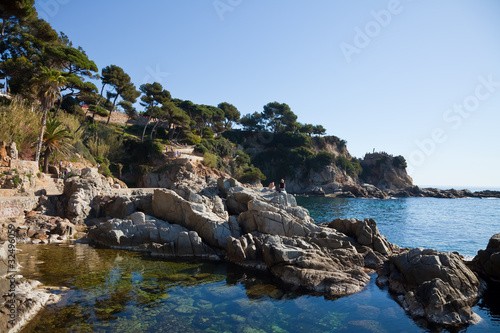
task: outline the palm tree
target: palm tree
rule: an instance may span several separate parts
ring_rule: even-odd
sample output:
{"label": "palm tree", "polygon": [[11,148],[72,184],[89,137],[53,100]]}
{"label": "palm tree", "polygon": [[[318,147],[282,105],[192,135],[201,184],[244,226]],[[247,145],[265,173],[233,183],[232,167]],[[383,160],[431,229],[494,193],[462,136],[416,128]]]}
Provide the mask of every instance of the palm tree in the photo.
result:
{"label": "palm tree", "polygon": [[41,105],[43,114],[42,117],[42,124],[38,141],[37,146],[35,161],[39,163],[47,118],[47,113],[53,106],[55,102],[60,96],[60,89],[66,82],[66,78],[62,75],[60,71],[54,69],[50,69],[46,67],[42,67],[40,76],[34,80],[37,91],[37,97]]}
{"label": "palm tree", "polygon": [[45,148],[44,157],[44,162],[43,171],[48,174],[49,160],[53,152],[58,152],[65,155],[69,152],[70,147],[70,141],[72,137],[70,131],[66,128],[62,127],[62,122],[52,119],[47,122],[46,127],[43,138],[43,144]]}

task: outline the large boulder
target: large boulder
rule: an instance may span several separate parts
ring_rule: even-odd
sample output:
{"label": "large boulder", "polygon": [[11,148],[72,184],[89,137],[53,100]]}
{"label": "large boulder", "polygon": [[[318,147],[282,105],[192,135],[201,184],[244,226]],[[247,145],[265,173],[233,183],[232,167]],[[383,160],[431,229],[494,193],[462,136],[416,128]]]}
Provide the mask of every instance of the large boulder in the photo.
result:
{"label": "large boulder", "polygon": [[313,242],[308,242],[305,238],[269,235],[254,233],[249,233],[237,239],[231,237],[228,242],[227,259],[243,266],[269,270],[274,275],[290,286],[305,288],[311,291],[323,293],[331,297],[338,297],[348,295],[360,291],[370,279],[363,269],[363,257],[357,253],[356,249],[348,244],[337,243],[338,248],[322,248]]}
{"label": "large boulder", "polygon": [[500,284],[500,232],[491,237],[485,250],[480,250],[472,262],[474,269],[483,276],[489,280]]}
{"label": "large boulder", "polygon": [[185,199],[172,190],[164,189],[158,189],[154,191],[152,206],[154,216],[173,223],[178,224],[190,230],[196,231],[208,245],[220,248],[226,248],[227,237],[232,236],[239,237],[240,233],[239,228],[235,229],[235,225],[230,223],[228,219],[224,219],[217,214],[201,202],[193,202]]}
{"label": "large boulder", "polygon": [[136,190],[122,191],[119,193],[104,195],[98,195],[94,200],[92,207],[95,213],[95,217],[109,217],[124,218],[137,211],[142,211],[148,214],[152,215],[152,202],[153,192],[140,189]]}
{"label": "large boulder", "polygon": [[219,259],[214,250],[204,243],[197,233],[189,230],[179,225],[169,223],[144,214],[141,212],[136,212],[126,219],[112,218],[98,224],[90,229],[88,233],[88,238],[92,241],[108,247],[147,251],[157,256],[168,257],[191,257]]}
{"label": "large boulder", "polygon": [[336,219],[328,224],[328,227],[333,228],[355,239],[361,246],[367,246],[381,254],[386,256],[392,253],[393,249],[399,251],[399,247],[389,243],[384,235],[383,237],[379,231],[376,222],[372,219],[366,219],[363,221],[352,218],[350,219]]}
{"label": "large boulder", "polygon": [[[312,221],[307,211],[291,207],[287,210],[277,207],[267,202],[255,199],[248,202],[248,210],[239,214],[238,219],[239,224],[245,233],[256,231],[267,234],[290,237],[295,236],[304,236],[309,233],[320,229]],[[301,214],[300,217],[293,214]]]}
{"label": "large boulder", "polygon": [[398,295],[396,299],[409,314],[414,317],[423,317],[429,322],[443,325],[458,326],[475,324],[480,321],[480,317],[472,312],[472,308],[477,302],[483,291],[483,286],[475,274],[467,267],[458,254],[454,253],[444,253],[431,249],[416,248],[409,251],[389,257],[389,261],[379,273],[378,285],[389,285],[389,290]]}
{"label": "large boulder", "polygon": [[66,216],[75,223],[84,223],[89,217],[93,217],[94,213],[92,209],[95,197],[99,195],[104,195],[111,194],[112,190],[112,186],[103,175],[99,174],[96,169],[90,168],[86,168],[81,170],[76,169],[71,172],[74,175],[65,180],[65,186],[63,194],[63,202],[65,203],[66,211]]}

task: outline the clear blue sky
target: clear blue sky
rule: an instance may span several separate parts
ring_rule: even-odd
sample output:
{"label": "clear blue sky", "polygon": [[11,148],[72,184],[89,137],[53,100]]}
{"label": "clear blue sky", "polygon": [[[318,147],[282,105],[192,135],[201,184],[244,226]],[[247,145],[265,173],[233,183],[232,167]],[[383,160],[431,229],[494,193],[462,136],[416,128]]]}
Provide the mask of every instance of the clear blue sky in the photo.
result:
{"label": "clear blue sky", "polygon": [[57,30],[65,32],[76,46],[82,46],[100,69],[111,64],[119,65],[131,76],[137,87],[146,82],[159,81],[175,98],[188,99],[196,103],[214,105],[226,101],[233,104],[244,114],[262,110],[263,105],[273,101],[287,103],[302,123],[323,124],[329,134],[345,139],[352,156],[360,157],[374,149],[406,157],[415,185],[500,187],[500,129],[500,2],[495,0],[456,0],[332,1],[264,0],[144,1],[116,0],[112,1],[36,0],[37,11]]}

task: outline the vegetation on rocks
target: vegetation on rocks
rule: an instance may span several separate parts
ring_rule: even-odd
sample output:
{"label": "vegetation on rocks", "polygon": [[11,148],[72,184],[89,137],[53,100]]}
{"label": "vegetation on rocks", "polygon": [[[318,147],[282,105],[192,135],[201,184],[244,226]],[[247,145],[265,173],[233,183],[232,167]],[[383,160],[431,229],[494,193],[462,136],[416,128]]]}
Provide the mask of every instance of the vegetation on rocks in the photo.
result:
{"label": "vegetation on rocks", "polygon": [[[287,103],[272,101],[263,106],[262,111],[243,115],[234,104],[222,102],[217,105],[198,104],[192,101],[176,98],[158,82],[148,82],[136,87],[126,70],[115,64],[110,64],[100,70],[81,47],[75,47],[63,32],[58,33],[45,21],[38,17],[32,1],[17,0],[2,9],[2,39],[0,43],[0,79],[11,99],[3,98],[0,107],[1,141],[16,142],[21,158],[38,160],[45,156],[43,171],[47,172],[50,163],[55,165],[62,159],[73,161],[85,160],[95,165],[99,163],[101,173],[108,175],[134,174],[138,170],[156,169],[165,163],[165,146],[194,145],[194,152],[202,156],[204,164],[230,174],[242,182],[276,181],[282,178],[293,179],[306,177],[311,171],[319,174],[328,167],[342,179],[354,181],[371,179],[372,166],[350,156],[346,148],[346,141],[334,136],[325,136],[327,131],[323,126],[299,122],[298,117]],[[55,144],[42,152],[44,136],[49,136],[53,128],[46,128],[47,121],[51,124],[59,123],[58,132],[65,133],[64,147],[73,147],[67,151]],[[110,123],[111,115],[117,112],[125,114],[126,121],[121,124]],[[406,167],[404,157],[394,157],[392,167],[402,169]],[[103,116],[104,122],[96,121]],[[135,109],[138,104],[143,110]]]}

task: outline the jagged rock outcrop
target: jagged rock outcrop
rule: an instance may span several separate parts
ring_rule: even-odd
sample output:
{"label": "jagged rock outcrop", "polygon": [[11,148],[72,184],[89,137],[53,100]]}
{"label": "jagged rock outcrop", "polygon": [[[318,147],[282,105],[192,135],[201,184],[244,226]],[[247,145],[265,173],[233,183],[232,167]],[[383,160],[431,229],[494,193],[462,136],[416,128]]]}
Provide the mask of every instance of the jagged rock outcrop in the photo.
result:
{"label": "jagged rock outcrop", "polygon": [[388,285],[390,291],[399,295],[395,298],[405,310],[413,317],[423,317],[429,322],[444,325],[457,326],[474,324],[480,321],[480,317],[472,312],[472,306],[476,304],[484,288],[477,276],[467,267],[458,254],[454,253],[444,253],[431,249],[416,248],[390,257],[384,268],[380,271],[377,281],[378,285]]}
{"label": "jagged rock outcrop", "polygon": [[112,218],[98,224],[90,229],[88,233],[88,239],[100,244],[108,247],[129,249],[149,252],[153,255],[170,258],[179,257],[192,257],[212,259],[218,259],[216,252],[205,243],[201,239],[197,232],[189,230],[177,224],[171,224],[165,221],[146,215],[141,212],[136,212],[126,219]]}
{"label": "jagged rock outcrop", "polygon": [[389,243],[386,238],[387,237],[381,235],[377,227],[376,222],[372,219],[366,219],[363,221],[352,218],[350,219],[337,219],[327,224],[327,226],[347,235],[355,240],[354,244],[359,252],[363,254],[365,266],[373,269],[377,269],[381,267],[388,256],[394,253],[398,253],[402,250],[397,245]]}
{"label": "jagged rock outcrop", "polygon": [[258,199],[252,199],[247,204],[247,210],[239,214],[238,218],[238,222],[244,233],[250,233],[254,231],[267,234],[290,237],[297,236],[304,236],[313,231],[318,231],[318,227],[311,220],[308,212],[300,207],[287,207],[284,209]]}
{"label": "jagged rock outcrop", "polygon": [[314,224],[307,210],[297,206],[295,201],[283,194],[252,195],[249,191],[235,187],[228,196],[228,208],[233,206],[233,212],[239,212],[238,219],[243,235],[238,238],[230,237],[227,244],[227,259],[242,266],[266,269],[287,284],[296,287],[306,288],[311,291],[318,292],[334,297],[344,296],[361,290],[370,277],[364,272],[364,257],[353,245],[350,237],[333,229]]}
{"label": "jagged rock outcrop", "polygon": [[288,237],[255,233],[248,233],[238,239],[232,237],[228,243],[227,258],[233,262],[245,266],[266,269],[289,285],[304,288],[316,292],[322,293],[332,297],[345,296],[360,291],[371,278],[363,271],[363,259],[342,235],[336,235],[327,243],[334,246],[327,247],[318,245],[318,241],[300,237]]}
{"label": "jagged rock outcrop", "polygon": [[30,242],[35,244],[61,242],[75,237],[77,233],[81,229],[76,226],[67,219],[64,219],[60,217],[56,217],[37,214],[28,214],[28,215],[22,224],[18,225],[16,229],[16,238],[18,242]]}
{"label": "jagged rock outcrop", "polygon": [[94,198],[92,207],[94,212],[95,217],[107,217],[124,218],[137,211],[141,211],[151,215],[152,213],[152,206],[153,190],[145,189],[136,189],[134,190],[120,191],[120,193],[113,192],[115,193],[104,195],[99,195]]}
{"label": "jagged rock outcrop", "polygon": [[478,253],[471,263],[473,268],[482,276],[491,281],[496,283],[500,283],[500,232],[491,237],[485,250],[479,250]]}
{"label": "jagged rock outcrop", "polygon": [[191,202],[185,199],[172,190],[164,189],[158,189],[154,192],[152,205],[154,216],[173,223],[178,224],[190,230],[196,230],[207,244],[216,247],[225,248],[228,236],[235,236],[239,237],[240,233],[239,226],[231,221],[220,216],[216,211],[220,211],[220,205],[217,209],[216,205],[211,209],[204,204],[201,195],[190,195]]}
{"label": "jagged rock outcrop", "polygon": [[[89,233],[89,239],[106,246],[131,248],[169,257],[185,256],[206,257],[225,256],[227,260],[242,266],[267,270],[286,284],[298,288],[302,288],[331,297],[339,297],[360,291],[370,279],[366,272],[372,269],[380,269],[379,284],[389,284],[389,289],[399,295],[398,300],[403,307],[414,316],[421,316],[432,322],[445,325],[465,325],[477,322],[477,317],[470,308],[477,300],[482,290],[478,279],[455,254],[442,254],[436,251],[418,249],[398,254],[401,250],[395,245],[389,243],[379,232],[374,220],[338,219],[328,224],[318,225],[311,219],[307,210],[297,206],[293,195],[274,192],[264,189],[244,187],[236,181],[225,176],[215,179],[212,174],[191,176],[185,175],[187,183],[175,182],[171,189],[154,189],[153,193],[144,193],[97,196],[91,207],[102,216],[108,216],[107,220],[96,224]],[[369,185],[356,187],[361,192],[377,192]],[[87,185],[94,194],[92,186],[76,182],[79,186],[75,192]],[[345,187],[346,193],[350,193],[356,189]],[[147,212],[150,216],[136,210]]]}
{"label": "jagged rock outcrop", "polygon": [[385,190],[396,190],[412,186],[413,182],[412,178],[406,173],[406,162],[402,156],[394,157],[385,153],[373,153],[369,154],[366,154],[360,162],[363,169],[363,177],[365,182],[374,185],[380,189]]}
{"label": "jagged rock outcrop", "polygon": [[446,198],[450,199],[463,198],[500,198],[500,191],[494,191],[488,190],[472,192],[472,191],[465,189],[462,190],[452,189],[443,190],[435,188],[421,188],[417,186],[409,186],[409,187],[392,190],[387,190],[383,191],[389,196],[392,197],[423,197]]}
{"label": "jagged rock outcrop", "polygon": [[73,175],[66,180],[63,196],[63,204],[66,210],[65,213],[66,217],[75,223],[83,223],[88,217],[93,217],[91,213],[95,197],[104,195],[111,194],[112,190],[112,186],[103,175],[99,174],[96,169],[88,168],[83,169],[76,169],[72,171]]}
{"label": "jagged rock outcrop", "polygon": [[215,169],[208,168],[199,163],[192,163],[186,160],[184,163],[170,165],[167,169],[160,173],[156,172],[145,175],[139,180],[138,185],[142,187],[151,188],[164,188],[173,189],[179,186],[187,186],[197,193],[209,187],[217,188],[217,178],[230,176]]}

